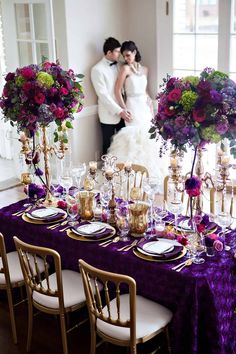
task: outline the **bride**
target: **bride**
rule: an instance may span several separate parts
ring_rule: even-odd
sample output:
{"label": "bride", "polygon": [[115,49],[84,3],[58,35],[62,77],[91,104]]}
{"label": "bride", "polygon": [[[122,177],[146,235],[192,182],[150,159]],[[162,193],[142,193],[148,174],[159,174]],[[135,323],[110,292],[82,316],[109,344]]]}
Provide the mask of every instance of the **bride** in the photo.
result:
{"label": "bride", "polygon": [[140,64],[141,56],[134,41],[125,41],[121,47],[121,53],[125,59],[125,63],[121,68],[119,72],[115,87],[115,95],[120,106],[131,113],[131,119],[124,122],[126,126],[119,131],[113,138],[111,145],[108,152],[117,157],[119,162],[124,162],[128,161],[145,166],[148,170],[150,176],[158,176],[161,182],[168,172],[167,168],[168,164],[166,156],[160,159],[159,155],[160,143],[150,139],[149,131],[154,113],[151,99],[147,93],[147,79],[148,69]]}

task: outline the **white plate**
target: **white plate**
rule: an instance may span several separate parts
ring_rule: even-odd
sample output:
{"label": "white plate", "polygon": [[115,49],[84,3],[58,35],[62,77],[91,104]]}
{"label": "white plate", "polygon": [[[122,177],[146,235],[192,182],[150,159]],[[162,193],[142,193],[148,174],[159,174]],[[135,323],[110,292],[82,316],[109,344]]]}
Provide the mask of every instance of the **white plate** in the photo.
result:
{"label": "white plate", "polygon": [[35,212],[39,212],[38,215],[43,214],[39,211],[41,210],[46,212],[47,209],[50,209],[51,211],[51,213],[47,215],[43,216],[45,217],[42,216],[40,216],[42,217],[33,215],[30,213],[26,213],[26,216],[31,219],[34,220],[44,220],[49,218],[55,216],[60,213],[61,215],[63,212],[64,216],[66,213],[65,211],[59,208],[50,207],[50,208],[41,209],[35,210]]}
{"label": "white plate", "polygon": [[88,224],[82,225],[77,228],[77,232],[80,232],[78,233],[86,235],[97,234],[102,233],[105,229],[105,228],[104,224],[100,223],[94,222]]}
{"label": "white plate", "polygon": [[[183,245],[178,242],[179,241],[167,239],[161,238],[157,238],[157,240],[162,241],[164,240],[165,242],[173,245],[173,249],[174,247],[175,246],[181,246]],[[152,254],[148,252],[146,252],[142,249],[139,247],[137,247],[139,252],[144,254],[145,255],[157,257],[162,257],[162,254],[153,254],[152,252]],[[170,251],[171,250],[167,251],[170,252]]]}

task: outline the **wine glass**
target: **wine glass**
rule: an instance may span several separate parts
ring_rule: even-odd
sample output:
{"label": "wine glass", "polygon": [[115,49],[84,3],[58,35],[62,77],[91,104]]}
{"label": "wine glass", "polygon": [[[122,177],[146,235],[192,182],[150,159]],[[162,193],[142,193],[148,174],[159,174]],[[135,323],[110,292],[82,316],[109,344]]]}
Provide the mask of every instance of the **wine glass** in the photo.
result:
{"label": "wine glass", "polygon": [[66,199],[67,205],[67,212],[69,216],[69,220],[70,220],[68,224],[72,226],[75,226],[77,224],[76,220],[78,216],[78,204],[76,199],[70,196],[69,195]]}
{"label": "wine glass", "polygon": [[119,235],[120,233],[121,240],[125,242],[130,240],[130,237],[128,237],[128,234],[130,230],[129,218],[128,215],[126,215],[118,214],[117,217],[116,224],[119,230]]}
{"label": "wine glass", "polygon": [[153,214],[153,205],[155,198],[156,193],[158,193],[160,189],[160,179],[157,177],[148,177],[150,178],[146,178],[143,185],[143,189],[146,193],[150,201],[150,205],[151,231],[150,229],[152,235],[153,232],[154,217]]}
{"label": "wine glass", "polygon": [[204,258],[200,258],[200,255],[203,251],[204,253],[205,248],[203,244],[201,239],[197,233],[198,232],[195,232],[188,235],[188,248],[190,252],[193,256],[192,260],[194,264],[202,264],[206,261],[205,260]]}
{"label": "wine glass", "polygon": [[72,177],[68,175],[62,175],[61,177],[60,175],[59,181],[60,179],[60,183],[64,189],[65,190],[64,197],[65,199],[65,195],[69,194],[69,188],[72,186],[73,182]]}
{"label": "wine glass", "polygon": [[168,210],[172,213],[174,214],[174,220],[175,228],[177,228],[178,224],[178,216],[182,211],[183,206],[182,199],[182,193],[177,191],[176,188],[175,184],[170,182],[168,187],[167,206]]}
{"label": "wine glass", "polygon": [[75,168],[74,166],[72,169],[72,175],[75,179],[76,185],[80,191],[81,188],[81,179],[84,174],[85,174],[86,170],[86,164],[84,163],[78,163]]}
{"label": "wine glass", "polygon": [[225,247],[224,247],[226,251],[229,251],[231,249],[230,246],[226,245],[225,242],[225,232],[227,227],[231,225],[232,219],[232,218],[229,212],[224,212],[222,211],[218,213],[216,217],[216,221],[219,226],[221,226],[222,230],[222,237]]}

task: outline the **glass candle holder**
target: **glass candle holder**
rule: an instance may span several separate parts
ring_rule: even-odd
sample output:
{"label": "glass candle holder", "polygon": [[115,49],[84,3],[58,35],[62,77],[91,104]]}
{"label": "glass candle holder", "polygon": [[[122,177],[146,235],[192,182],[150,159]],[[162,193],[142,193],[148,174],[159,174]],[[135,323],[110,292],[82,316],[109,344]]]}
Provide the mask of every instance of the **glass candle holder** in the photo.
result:
{"label": "glass candle holder", "polygon": [[131,234],[134,236],[138,236],[142,237],[142,235],[146,232],[148,224],[148,219],[147,212],[149,207],[147,204],[141,203],[134,203],[136,204],[131,204],[129,207],[129,218]]}
{"label": "glass candle holder", "polygon": [[79,203],[79,212],[82,219],[87,220],[91,220],[94,216],[93,203],[95,194],[92,192],[84,191],[82,191],[78,193]]}

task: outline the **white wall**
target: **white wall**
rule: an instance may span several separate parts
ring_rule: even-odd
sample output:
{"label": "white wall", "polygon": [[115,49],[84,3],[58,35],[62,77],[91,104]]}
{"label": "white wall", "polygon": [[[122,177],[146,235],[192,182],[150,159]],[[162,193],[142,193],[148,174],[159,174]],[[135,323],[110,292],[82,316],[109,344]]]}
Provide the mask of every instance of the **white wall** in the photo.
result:
{"label": "white wall", "polygon": [[73,153],[72,158],[74,163],[81,161],[87,162],[90,160],[99,159],[99,154],[101,154],[102,146],[101,131],[96,109],[97,99],[91,83],[90,76],[91,67],[100,60],[103,55],[102,49],[104,41],[107,37],[112,36],[122,42],[126,36],[126,20],[127,16],[126,11],[126,0],[64,0],[65,16],[65,29],[68,54],[67,52],[68,67],[72,68],[77,73],[83,73],[85,76],[83,84],[85,94],[85,98],[84,102],[85,106],[84,110],[80,113],[74,123],[72,147]]}

